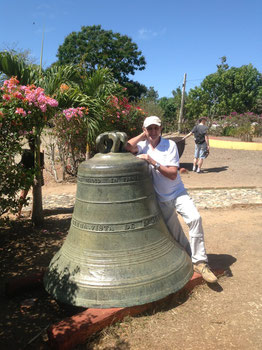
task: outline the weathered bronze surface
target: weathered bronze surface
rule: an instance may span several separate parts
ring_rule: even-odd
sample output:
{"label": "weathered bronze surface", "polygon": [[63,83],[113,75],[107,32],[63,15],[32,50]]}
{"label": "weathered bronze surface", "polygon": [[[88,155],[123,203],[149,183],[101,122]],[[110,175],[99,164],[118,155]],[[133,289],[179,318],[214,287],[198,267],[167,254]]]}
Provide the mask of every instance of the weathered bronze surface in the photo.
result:
{"label": "weathered bronze surface", "polygon": [[126,135],[122,133],[106,133],[99,136],[97,140],[97,146],[100,152],[79,167],[76,200],[69,233],[63,245],[51,261],[44,279],[45,289],[59,301],[78,306],[103,308],[132,306],[146,303],[160,299],[182,288],[192,276],[192,268],[191,259],[179,245],[172,238],[162,218],[156,199],[147,163],[129,153],[120,152],[126,140]]}

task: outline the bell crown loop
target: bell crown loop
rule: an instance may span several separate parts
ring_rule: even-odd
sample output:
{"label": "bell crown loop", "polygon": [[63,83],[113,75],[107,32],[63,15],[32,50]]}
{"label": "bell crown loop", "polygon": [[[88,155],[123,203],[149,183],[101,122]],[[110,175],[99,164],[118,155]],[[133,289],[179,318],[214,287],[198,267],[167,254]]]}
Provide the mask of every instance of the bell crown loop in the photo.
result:
{"label": "bell crown loop", "polygon": [[108,152],[116,153],[120,153],[125,152],[125,146],[127,142],[127,134],[123,132],[114,131],[112,132],[105,132],[99,135],[96,139],[96,146],[99,153],[110,153]]}

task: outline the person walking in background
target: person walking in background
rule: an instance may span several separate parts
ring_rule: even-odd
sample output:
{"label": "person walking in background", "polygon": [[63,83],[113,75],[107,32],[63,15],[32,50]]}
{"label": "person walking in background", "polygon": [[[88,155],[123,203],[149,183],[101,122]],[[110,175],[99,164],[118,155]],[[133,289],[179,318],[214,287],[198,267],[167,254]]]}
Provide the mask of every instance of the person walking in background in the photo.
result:
{"label": "person walking in background", "polygon": [[[204,238],[204,234],[201,217],[193,201],[189,196],[180,177],[179,170],[179,156],[177,147],[174,141],[163,138],[161,135],[162,128],[160,119],[156,116],[150,116],[145,119],[143,125],[143,132],[137,136],[130,139],[127,143],[126,150],[136,155],[140,158],[148,162],[152,177],[154,187],[159,205],[163,214],[164,220],[170,232],[174,238],[185,250],[191,257],[193,265],[194,271],[199,272],[207,282],[213,283],[217,282],[217,278],[210,269],[208,265],[208,260],[205,248]],[[177,212],[182,216],[189,228],[190,244],[177,217]]]}
{"label": "person walking in background", "polygon": [[182,138],[182,140],[184,140],[194,134],[195,144],[195,151],[193,164],[193,168],[192,170],[198,172],[196,173],[201,173],[201,169],[203,164],[204,159],[206,158],[209,153],[209,139],[207,134],[208,128],[206,125],[207,121],[207,117],[201,117],[199,120],[199,124],[194,126],[192,130],[192,131]]}

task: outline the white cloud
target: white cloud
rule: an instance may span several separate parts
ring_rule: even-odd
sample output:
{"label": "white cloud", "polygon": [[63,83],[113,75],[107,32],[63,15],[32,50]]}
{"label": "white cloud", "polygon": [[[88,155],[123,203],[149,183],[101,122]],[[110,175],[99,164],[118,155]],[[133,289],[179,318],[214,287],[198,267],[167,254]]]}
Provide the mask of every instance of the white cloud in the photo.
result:
{"label": "white cloud", "polygon": [[145,40],[159,36],[164,35],[166,32],[166,28],[162,28],[162,29],[158,31],[154,31],[144,28],[140,28],[142,29],[138,30],[138,38],[141,39]]}

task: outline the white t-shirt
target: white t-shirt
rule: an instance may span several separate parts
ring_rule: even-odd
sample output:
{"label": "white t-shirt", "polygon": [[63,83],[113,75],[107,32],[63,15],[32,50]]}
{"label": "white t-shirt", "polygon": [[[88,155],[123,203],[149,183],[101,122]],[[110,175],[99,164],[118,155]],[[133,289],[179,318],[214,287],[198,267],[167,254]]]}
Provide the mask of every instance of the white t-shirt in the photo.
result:
{"label": "white t-shirt", "polygon": [[[161,165],[166,166],[174,166],[179,167],[179,156],[177,147],[175,142],[171,140],[165,139],[162,136],[160,141],[156,148],[152,148],[147,141],[142,141],[137,144],[138,150],[138,154],[147,154],[153,159]],[[163,175],[150,164],[153,180],[153,184],[159,201],[163,202],[171,200],[175,198],[185,190],[183,182],[181,180],[179,172],[178,173],[176,179],[172,180]]]}

